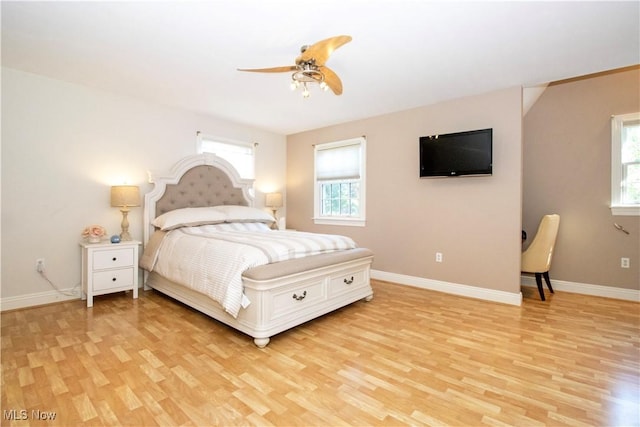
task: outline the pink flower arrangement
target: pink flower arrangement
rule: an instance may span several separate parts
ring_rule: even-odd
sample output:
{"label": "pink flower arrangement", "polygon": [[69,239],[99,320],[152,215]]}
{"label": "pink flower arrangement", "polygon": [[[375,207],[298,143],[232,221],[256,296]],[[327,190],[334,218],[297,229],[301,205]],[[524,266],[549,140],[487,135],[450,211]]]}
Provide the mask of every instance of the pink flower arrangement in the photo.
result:
{"label": "pink flower arrangement", "polygon": [[82,233],[82,237],[86,239],[94,239],[98,238],[98,239],[103,237],[106,236],[107,232],[105,228],[99,225],[92,225],[85,228]]}

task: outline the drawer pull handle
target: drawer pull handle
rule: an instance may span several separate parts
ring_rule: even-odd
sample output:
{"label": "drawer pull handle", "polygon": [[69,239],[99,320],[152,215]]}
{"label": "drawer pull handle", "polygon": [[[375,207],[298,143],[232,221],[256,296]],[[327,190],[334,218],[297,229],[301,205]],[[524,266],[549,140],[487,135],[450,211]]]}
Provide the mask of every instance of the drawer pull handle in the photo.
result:
{"label": "drawer pull handle", "polygon": [[117,259],[118,258],[114,257],[113,256],[112,261],[116,261]]}
{"label": "drawer pull handle", "polygon": [[352,284],[354,280],[354,278],[352,275],[350,279],[346,279],[345,277],[344,282],[344,283],[348,285]]}
{"label": "drawer pull handle", "polygon": [[114,282],[118,279],[115,277],[113,277],[112,280]]}
{"label": "drawer pull handle", "polygon": [[303,300],[306,296],[307,295],[307,291],[306,290],[299,296],[294,293],[292,297],[296,300],[299,301]]}

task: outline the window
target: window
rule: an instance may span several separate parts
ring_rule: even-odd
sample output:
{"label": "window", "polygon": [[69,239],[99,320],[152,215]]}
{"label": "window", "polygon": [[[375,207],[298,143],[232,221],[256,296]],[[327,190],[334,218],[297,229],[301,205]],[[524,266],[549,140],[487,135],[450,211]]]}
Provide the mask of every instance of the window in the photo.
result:
{"label": "window", "polygon": [[640,215],[640,113],[612,116],[612,183],[611,206],[613,215]]}
{"label": "window", "polygon": [[254,179],[255,175],[254,166],[254,148],[255,144],[239,142],[217,137],[208,136],[198,132],[197,135],[197,152],[202,153],[206,152],[215,154],[220,157],[226,160],[233,165],[238,172],[241,178],[246,179]]}
{"label": "window", "polygon": [[360,137],[352,139],[316,145],[315,153],[314,219],[316,224],[347,225],[364,226],[365,222],[365,143],[365,137]]}

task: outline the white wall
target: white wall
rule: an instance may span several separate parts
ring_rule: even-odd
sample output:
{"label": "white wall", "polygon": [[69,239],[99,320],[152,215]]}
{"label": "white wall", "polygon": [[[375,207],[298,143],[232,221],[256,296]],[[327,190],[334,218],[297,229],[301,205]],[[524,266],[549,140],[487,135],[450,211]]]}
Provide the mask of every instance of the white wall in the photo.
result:
{"label": "white wall", "polygon": [[[174,109],[2,67],[2,146],[1,166],[2,244],[1,288],[2,309],[28,305],[35,301],[63,299],[35,270],[35,258],[45,258],[47,275],[59,288],[70,289],[79,284],[81,271],[79,242],[81,230],[86,226],[95,223],[105,226],[110,234],[119,234],[121,213],[109,204],[110,185],[125,183],[140,185],[142,195],[153,187],[147,183],[147,171],[167,171],[179,158],[196,153],[196,131],[235,140],[258,142],[256,157],[256,206],[264,207],[264,193],[284,189],[286,177],[286,140],[283,136],[189,111]],[[131,233],[134,239],[142,240],[142,208],[133,208],[129,216]]]}

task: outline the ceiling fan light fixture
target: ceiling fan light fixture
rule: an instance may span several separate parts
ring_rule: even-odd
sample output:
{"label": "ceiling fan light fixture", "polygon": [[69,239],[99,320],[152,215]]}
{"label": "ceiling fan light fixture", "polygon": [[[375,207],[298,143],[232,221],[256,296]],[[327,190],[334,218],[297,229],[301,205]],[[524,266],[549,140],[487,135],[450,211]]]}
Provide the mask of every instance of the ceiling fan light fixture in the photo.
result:
{"label": "ceiling fan light fixture", "polygon": [[313,83],[318,84],[323,91],[331,90],[337,95],[342,95],[342,83],[334,71],[324,65],[331,54],[339,47],[351,41],[351,36],[346,35],[342,35],[322,40],[312,45],[306,45],[301,48],[301,53],[296,59],[294,65],[265,68],[243,69],[237,69],[241,71],[271,73],[292,72],[290,86],[291,90],[295,90],[302,87],[302,94],[304,98],[308,98],[310,94],[307,83]]}
{"label": "ceiling fan light fixture", "polygon": [[325,81],[325,77],[315,64],[311,62],[298,64],[298,69],[292,75],[292,81],[291,86],[292,90],[302,87],[302,96],[307,99],[310,95],[309,89],[306,83],[313,83],[318,84],[323,91],[330,89]]}
{"label": "ceiling fan light fixture", "polygon": [[302,87],[302,98],[308,98],[312,95],[306,83],[314,83],[319,84],[321,89],[326,91],[329,88],[324,80],[324,74],[312,63],[302,63],[298,65],[298,69],[291,75],[291,90],[295,90]]}

